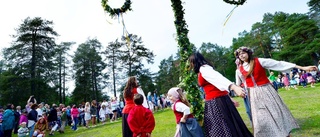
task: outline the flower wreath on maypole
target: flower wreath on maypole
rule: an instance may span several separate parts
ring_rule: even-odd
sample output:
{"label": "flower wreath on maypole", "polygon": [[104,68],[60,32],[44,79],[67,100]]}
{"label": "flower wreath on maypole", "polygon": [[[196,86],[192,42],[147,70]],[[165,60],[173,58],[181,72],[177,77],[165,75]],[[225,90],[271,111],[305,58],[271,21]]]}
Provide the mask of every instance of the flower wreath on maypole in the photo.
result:
{"label": "flower wreath on maypole", "polygon": [[113,17],[117,15],[118,16],[123,13],[124,13],[129,10],[129,11],[133,10],[131,8],[131,0],[126,0],[124,4],[121,8],[112,8],[107,4],[108,2],[108,0],[102,0],[101,3],[102,1],[102,5],[105,11],[108,12],[111,17]]}
{"label": "flower wreath on maypole", "polygon": [[132,10],[131,7],[131,0],[125,0],[125,1],[122,7],[120,8],[111,8],[108,4],[108,0],[103,0],[101,1],[102,5],[102,6],[107,13],[109,13],[109,17],[110,16],[113,18],[117,16],[119,18],[120,15],[122,19],[123,29],[123,34],[124,34],[127,41],[128,46],[130,49],[130,40],[128,31],[127,31],[125,26],[124,21],[122,14],[126,12],[126,11],[130,11]]}

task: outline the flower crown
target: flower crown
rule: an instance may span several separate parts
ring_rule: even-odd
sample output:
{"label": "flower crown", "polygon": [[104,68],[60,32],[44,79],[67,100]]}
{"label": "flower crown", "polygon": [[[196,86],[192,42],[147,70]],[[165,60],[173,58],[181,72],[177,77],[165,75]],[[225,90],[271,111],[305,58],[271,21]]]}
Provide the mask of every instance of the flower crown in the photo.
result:
{"label": "flower crown", "polygon": [[234,53],[235,57],[238,58],[239,58],[239,54],[242,50],[243,51],[249,54],[250,56],[251,54],[252,56],[253,52],[250,48],[246,47],[241,47],[237,49]]}

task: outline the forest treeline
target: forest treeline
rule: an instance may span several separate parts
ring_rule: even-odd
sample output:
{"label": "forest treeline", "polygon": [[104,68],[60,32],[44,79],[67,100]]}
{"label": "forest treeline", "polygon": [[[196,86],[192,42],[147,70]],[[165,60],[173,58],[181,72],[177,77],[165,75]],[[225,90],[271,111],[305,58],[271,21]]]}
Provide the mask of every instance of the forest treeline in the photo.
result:
{"label": "forest treeline", "polygon": [[[120,96],[125,82],[128,76],[137,76],[139,83],[145,92],[157,90],[159,94],[166,93],[168,89],[179,84],[180,71],[179,66],[180,58],[178,52],[164,59],[158,64],[153,64],[159,66],[159,72],[152,72],[144,66],[143,61],[152,65],[155,56],[153,52],[145,47],[141,36],[134,34],[110,42],[106,45],[102,45],[97,38],[89,38],[83,43],[77,43],[70,41],[55,43],[59,35],[53,28],[53,21],[49,21],[40,17],[31,18],[27,17],[16,29],[16,34],[12,34],[12,43],[8,46],[2,52],[4,59],[0,61],[0,104],[13,103],[17,105],[25,105],[28,98],[33,94],[39,102],[54,103],[81,103],[95,99],[99,101],[105,98],[110,98],[103,92],[105,88],[111,89],[113,96]],[[195,45],[193,49],[202,53],[214,66],[216,70],[231,80],[234,81],[236,67],[234,62],[235,58],[233,54],[234,50],[242,46],[246,46],[252,48],[256,57],[270,58],[292,62],[301,65],[316,65],[320,57],[320,7],[319,0],[312,0],[307,3],[310,8],[309,13],[294,13],[290,14],[282,12],[269,13],[265,13],[261,22],[254,23],[250,30],[245,30],[239,33],[238,37],[233,39],[231,46],[225,45],[219,45],[212,43],[205,42],[201,45]],[[70,81],[74,81],[75,88],[69,93],[66,84]],[[70,55],[70,49],[73,44],[77,46],[76,52]]]}

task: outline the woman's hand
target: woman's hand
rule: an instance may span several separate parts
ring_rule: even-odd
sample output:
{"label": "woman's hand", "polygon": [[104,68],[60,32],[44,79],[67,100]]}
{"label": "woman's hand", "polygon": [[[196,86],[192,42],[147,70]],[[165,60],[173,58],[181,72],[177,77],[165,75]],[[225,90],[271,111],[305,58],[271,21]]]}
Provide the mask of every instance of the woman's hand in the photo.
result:
{"label": "woman's hand", "polygon": [[243,98],[247,95],[246,94],[244,90],[240,87],[233,84],[230,85],[230,89],[231,89],[239,96]]}
{"label": "woman's hand", "polygon": [[232,98],[230,96],[231,101],[234,103],[235,107],[239,107],[239,102],[238,102]]}
{"label": "woman's hand", "polygon": [[300,66],[296,65],[296,68],[301,69],[307,71],[314,71],[315,69],[315,72],[318,68],[315,66]]}

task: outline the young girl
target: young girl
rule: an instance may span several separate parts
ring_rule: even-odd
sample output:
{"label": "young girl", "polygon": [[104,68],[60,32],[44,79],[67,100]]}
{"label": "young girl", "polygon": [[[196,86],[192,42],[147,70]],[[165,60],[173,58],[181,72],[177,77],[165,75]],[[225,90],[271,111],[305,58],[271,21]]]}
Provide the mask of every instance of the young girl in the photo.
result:
{"label": "young girl", "polygon": [[91,119],[90,109],[91,107],[90,108],[90,103],[88,102],[86,102],[84,110],[85,116],[84,114],[85,119],[84,117],[86,124],[86,128],[89,128],[89,123]]}
{"label": "young girl", "polygon": [[284,73],[282,77],[282,80],[284,84],[286,90],[290,90],[290,86],[288,85],[290,85],[289,81],[289,77],[287,73]]}
{"label": "young girl", "polygon": [[94,128],[96,125],[97,110],[97,104],[96,100],[93,100],[91,103],[90,113],[91,117],[92,125]]}
{"label": "young girl", "polygon": [[245,78],[246,85],[248,89],[251,108],[254,136],[257,137],[263,136],[282,137],[290,136],[291,130],[299,127],[294,118],[287,107],[284,103],[281,98],[272,86],[269,81],[266,75],[265,69],[268,69],[278,71],[288,71],[293,68],[297,68],[303,70],[313,70],[318,69],[314,66],[310,66],[304,67],[291,63],[282,61],[277,61],[272,59],[260,58],[253,58],[252,54],[253,54],[252,50],[246,47],[241,47],[235,51],[236,58],[240,60],[240,65],[238,70]]}
{"label": "young girl", "polygon": [[35,124],[33,136],[38,137],[44,137],[46,133],[45,133],[47,129],[48,131],[48,123],[44,118],[40,117],[36,124]]}
{"label": "young girl", "polygon": [[111,109],[113,113],[112,119],[111,117],[110,121],[113,122],[111,121],[116,121],[117,119],[117,111],[118,103],[116,99],[114,98],[116,97],[112,97],[111,102]]}
{"label": "young girl", "polygon": [[192,137],[204,137],[203,132],[201,128],[196,120],[190,112],[190,105],[189,103],[183,94],[181,89],[176,87],[172,88],[168,91],[168,96],[171,102],[173,103],[172,108],[176,118],[176,124],[177,122],[175,137],[183,137],[187,136]]}
{"label": "young girl", "polygon": [[311,84],[310,85],[311,87],[315,87],[314,84],[315,84],[315,80],[310,72],[311,72],[310,70],[307,74],[307,82]]}
{"label": "young girl", "polygon": [[105,124],[106,119],[105,115],[106,117],[105,113],[106,115],[107,111],[105,104],[104,103],[99,111],[100,121],[101,119],[102,124]]}

